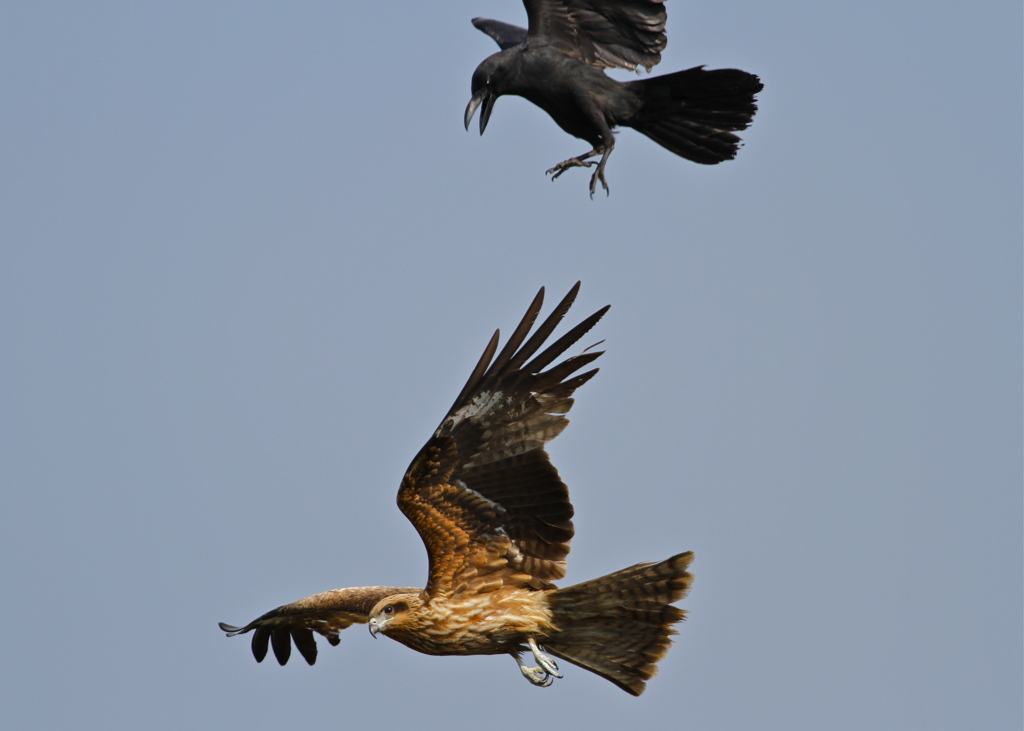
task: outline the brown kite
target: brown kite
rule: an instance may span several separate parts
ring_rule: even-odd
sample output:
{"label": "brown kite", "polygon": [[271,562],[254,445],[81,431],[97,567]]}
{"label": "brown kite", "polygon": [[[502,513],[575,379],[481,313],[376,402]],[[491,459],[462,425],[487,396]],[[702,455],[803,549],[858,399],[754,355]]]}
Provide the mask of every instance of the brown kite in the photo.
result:
{"label": "brown kite", "polygon": [[[608,307],[602,308],[537,354],[572,305],[579,288],[578,282],[531,336],[543,299],[543,288],[496,359],[499,331],[495,333],[448,414],[407,470],[398,493],[398,506],[419,532],[430,558],[425,589],[378,586],[340,589],[317,594],[270,611],[242,628],[219,624],[229,636],[253,631],[252,652],[262,662],[271,643],[280,665],[289,659],[292,640],[310,666],[316,661],[315,631],[337,646],[340,631],[354,623],[368,623],[371,635],[383,634],[421,652],[434,655],[511,654],[525,678],[535,685],[548,686],[560,675],[552,655],[596,673],[636,696],[643,692],[685,612],[669,604],[683,598],[692,581],[689,551],[656,563],[642,564],[560,590],[553,582],[563,577],[574,528],[568,491],[543,446],[565,429],[574,391],[597,373],[597,368],[577,373],[603,353],[587,351],[553,364],[602,318]],[[529,650],[537,666],[531,667],[520,656]]]}

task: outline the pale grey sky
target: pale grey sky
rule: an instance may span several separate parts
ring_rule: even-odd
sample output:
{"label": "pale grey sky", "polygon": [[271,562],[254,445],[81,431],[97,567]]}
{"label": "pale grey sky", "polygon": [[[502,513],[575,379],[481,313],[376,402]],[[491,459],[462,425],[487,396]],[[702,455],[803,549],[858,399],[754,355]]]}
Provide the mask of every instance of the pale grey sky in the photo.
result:
{"label": "pale grey sky", "polygon": [[[0,13],[0,482],[0,570],[5,641],[0,722],[5,728],[519,728],[852,729],[1008,729],[1021,727],[1022,10],[1019,2],[669,2],[669,45],[656,72],[734,66],[762,75],[760,110],[737,160],[714,168],[692,165],[625,129],[607,168],[611,197],[589,200],[584,170],[547,181],[545,169],[587,149],[523,99],[501,98],[484,137],[461,127],[473,69],[495,46],[468,22],[477,15],[523,24],[526,13],[514,0],[434,3],[5,3]],[[594,335],[607,341],[600,374],[579,391],[571,427],[550,447],[577,509],[569,582],[693,549],[696,580],[678,640],[640,700],[575,666],[546,691],[525,684],[510,658],[431,658],[352,627],[335,649],[322,642],[318,665],[254,663],[245,638],[225,639],[216,622],[244,623],[275,606],[330,587],[424,582],[426,553],[393,502],[402,471],[449,406],[494,328],[512,329],[539,285],[555,300],[580,278],[577,317],[613,305]]]}

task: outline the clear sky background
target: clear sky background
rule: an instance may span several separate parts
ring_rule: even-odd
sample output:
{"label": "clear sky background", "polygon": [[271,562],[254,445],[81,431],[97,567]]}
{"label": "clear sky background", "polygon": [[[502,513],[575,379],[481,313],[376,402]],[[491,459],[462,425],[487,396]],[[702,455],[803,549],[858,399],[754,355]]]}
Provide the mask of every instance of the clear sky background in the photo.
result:
{"label": "clear sky background", "polygon": [[[623,130],[607,170],[612,196],[589,199],[585,170],[547,181],[545,169],[587,149],[523,99],[501,98],[484,137],[461,127],[474,67],[497,48],[469,23],[477,15],[524,24],[523,6],[512,0],[438,3],[244,2],[88,3],[5,2],[0,11],[0,573],[4,635],[0,723],[5,729],[388,728],[980,729],[1021,727],[1022,10],[1019,2],[669,2],[669,44],[657,74],[705,64],[761,74],[760,110],[737,160],[710,169],[677,158],[632,130]],[[393,501],[403,469],[445,413],[494,328],[510,331],[541,284],[553,303],[579,278],[584,284],[573,318],[613,305],[592,339],[607,339],[600,375],[579,391],[572,425],[550,448],[578,511],[568,582],[694,549],[696,581],[680,636],[640,700],[575,666],[546,691],[528,686],[509,657],[433,659],[354,627],[313,666],[253,662],[247,638],[225,639],[216,622],[244,623],[278,605],[329,588],[367,584],[423,585],[426,553]]]}

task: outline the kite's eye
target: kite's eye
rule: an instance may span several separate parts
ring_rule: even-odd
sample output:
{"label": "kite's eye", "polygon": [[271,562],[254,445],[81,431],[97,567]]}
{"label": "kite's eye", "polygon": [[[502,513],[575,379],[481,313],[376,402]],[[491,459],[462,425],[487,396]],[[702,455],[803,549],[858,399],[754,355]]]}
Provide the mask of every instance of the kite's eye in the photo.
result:
{"label": "kite's eye", "polygon": [[384,610],[383,609],[384,614],[389,616],[393,614],[394,613],[394,609],[393,605],[385,605]]}

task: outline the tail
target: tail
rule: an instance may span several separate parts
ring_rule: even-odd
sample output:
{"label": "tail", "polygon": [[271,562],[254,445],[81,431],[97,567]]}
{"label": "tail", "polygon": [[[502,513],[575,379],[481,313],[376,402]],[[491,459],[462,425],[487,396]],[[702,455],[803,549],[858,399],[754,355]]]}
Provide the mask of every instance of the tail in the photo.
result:
{"label": "tail", "polygon": [[764,88],[757,75],[734,69],[705,70],[702,66],[666,75],[627,83],[641,98],[641,107],[631,120],[623,123],[635,129],[676,154],[698,163],[715,164],[735,157],[742,140],[732,132],[747,129],[757,109],[755,95]]}
{"label": "tail", "polygon": [[692,552],[686,552],[657,563],[640,564],[593,580],[555,591],[549,598],[555,624],[560,631],[542,642],[549,653],[604,677],[632,695],[638,696],[644,691],[646,682],[657,673],[657,664],[667,651],[676,632],[671,626],[685,618],[685,611],[669,604],[682,598],[689,589],[694,577],[687,570],[693,556]]}

